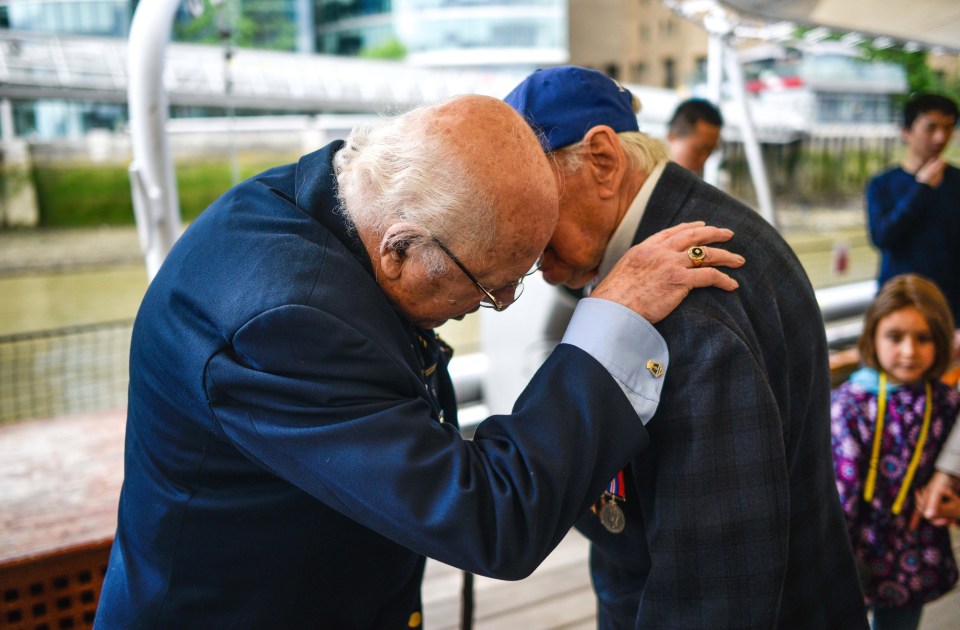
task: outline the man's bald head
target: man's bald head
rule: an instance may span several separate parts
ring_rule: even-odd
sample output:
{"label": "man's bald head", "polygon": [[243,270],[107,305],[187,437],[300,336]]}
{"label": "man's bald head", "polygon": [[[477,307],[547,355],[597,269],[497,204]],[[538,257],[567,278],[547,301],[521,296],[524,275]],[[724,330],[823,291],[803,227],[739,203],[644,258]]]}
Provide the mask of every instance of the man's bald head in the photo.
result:
{"label": "man's bald head", "polygon": [[[539,228],[525,240],[547,238],[556,218],[556,190],[547,161],[532,130],[510,107],[492,97],[468,94],[355,129],[337,158],[338,183],[343,209],[359,231],[383,234],[388,226],[403,221],[417,227],[465,253],[489,254],[502,237],[510,237],[512,232],[548,225],[545,236]],[[444,259],[438,255],[437,261],[442,268]]]}
{"label": "man's bald head", "polygon": [[[355,130],[335,160],[342,209],[352,222],[372,257],[390,265],[392,260],[382,257],[386,251],[404,257],[416,254],[429,276],[440,276],[457,270],[435,241],[439,240],[482,280],[496,289],[514,281],[534,263],[549,239],[557,219],[558,205],[556,184],[548,161],[532,129],[508,106],[496,98],[474,95],[457,97]],[[389,296],[394,288],[384,283],[385,273],[380,282]],[[404,298],[394,293],[394,301],[400,305]]]}

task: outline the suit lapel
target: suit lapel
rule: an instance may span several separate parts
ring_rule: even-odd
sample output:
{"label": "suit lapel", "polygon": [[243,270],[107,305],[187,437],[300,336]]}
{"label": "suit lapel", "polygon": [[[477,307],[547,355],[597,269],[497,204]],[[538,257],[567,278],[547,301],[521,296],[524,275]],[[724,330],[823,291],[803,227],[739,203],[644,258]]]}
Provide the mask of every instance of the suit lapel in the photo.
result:
{"label": "suit lapel", "polygon": [[633,241],[634,246],[653,234],[682,221],[678,216],[683,206],[690,195],[697,181],[697,177],[689,171],[670,161],[664,169],[659,180],[652,193]]}

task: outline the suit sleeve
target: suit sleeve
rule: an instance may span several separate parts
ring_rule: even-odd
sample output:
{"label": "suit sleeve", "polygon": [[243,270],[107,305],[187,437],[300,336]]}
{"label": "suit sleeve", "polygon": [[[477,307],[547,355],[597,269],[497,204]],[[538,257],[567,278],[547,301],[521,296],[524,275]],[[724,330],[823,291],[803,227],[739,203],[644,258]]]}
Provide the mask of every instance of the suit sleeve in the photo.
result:
{"label": "suit sleeve", "polygon": [[651,566],[639,608],[638,627],[776,627],[787,567],[790,495],[785,449],[784,422],[765,370],[741,338],[720,321],[689,312],[665,335],[671,344],[672,371],[663,395],[671,404],[650,422],[653,463],[646,454],[640,455],[639,483],[644,483],[642,465],[648,465],[655,471],[645,494],[652,503],[644,509]]}
{"label": "suit sleeve", "polygon": [[209,401],[224,436],[252,460],[350,518],[419,553],[475,573],[506,579],[524,578],[551,551],[629,457],[646,444],[647,433],[615,381],[597,361],[578,348],[561,343],[518,400],[512,415],[491,417],[478,427],[473,442],[463,440],[455,427],[437,422],[414,374],[397,353],[327,312],[303,306],[285,306],[257,316],[237,333],[230,346],[210,359],[205,377]]}
{"label": "suit sleeve", "polygon": [[895,196],[890,189],[889,183],[882,177],[876,177],[867,186],[867,203],[869,230],[872,242],[879,248],[894,250],[905,242],[904,235],[913,231],[915,227],[923,221],[925,208],[929,203],[928,197],[932,190],[929,186],[916,182],[909,188],[907,194],[900,197]]}
{"label": "suit sleeve", "polygon": [[940,471],[951,475],[955,477],[960,477],[960,417],[959,415],[947,440],[944,444],[936,462],[936,468]]}

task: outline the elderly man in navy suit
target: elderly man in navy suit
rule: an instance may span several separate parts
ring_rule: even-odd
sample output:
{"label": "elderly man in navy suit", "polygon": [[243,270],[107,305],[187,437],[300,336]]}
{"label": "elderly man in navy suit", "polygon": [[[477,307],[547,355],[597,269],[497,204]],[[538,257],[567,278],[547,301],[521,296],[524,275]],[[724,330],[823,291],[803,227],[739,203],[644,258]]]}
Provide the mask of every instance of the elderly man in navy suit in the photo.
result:
{"label": "elderly man in navy suit", "polygon": [[[630,246],[667,227],[695,219],[731,227],[736,236],[728,243],[750,262],[731,274],[742,286],[734,293],[712,290],[696,291],[656,326],[670,347],[670,365],[658,410],[647,427],[651,440],[611,482],[578,526],[592,541],[591,566],[602,628],[858,628],[867,625],[858,579],[833,476],[831,453],[827,348],[821,317],[811,286],[797,258],[776,231],[748,207],[701,181],[694,173],[667,161],[664,147],[638,131],[634,95],[599,72],[569,66],[534,72],[505,98],[539,134],[544,150],[550,153],[561,193],[559,222],[544,253],[541,268],[546,281],[575,288],[594,282],[607,283]],[[708,262],[723,250],[691,246],[687,253],[695,266]],[[617,282],[630,282],[629,275],[617,274]]]}
{"label": "elderly man in navy suit", "polygon": [[[695,223],[666,231],[638,247],[577,312],[583,329],[570,331],[510,414],[481,423],[472,442],[463,440],[456,427],[456,403],[447,368],[449,350],[431,329],[487,305],[502,311],[518,297],[524,275],[541,255],[557,222],[557,185],[534,134],[516,113],[496,98],[462,97],[363,128],[293,164],[265,172],[227,192],[195,221],[176,244],[144,296],[132,337],[125,470],[118,525],[96,619],[99,630],[143,628],[415,628],[421,625],[420,586],[426,555],[475,573],[510,579],[528,575],[560,540],[630,455],[648,442],[644,424],[656,408],[667,350],[653,326],[695,287],[736,288],[736,283],[715,268],[694,268],[685,252],[690,246],[726,240],[731,232]],[[740,266],[743,258],[717,249],[713,263]],[[618,279],[638,274],[649,280],[641,287]],[[646,349],[622,354],[623,339]]]}

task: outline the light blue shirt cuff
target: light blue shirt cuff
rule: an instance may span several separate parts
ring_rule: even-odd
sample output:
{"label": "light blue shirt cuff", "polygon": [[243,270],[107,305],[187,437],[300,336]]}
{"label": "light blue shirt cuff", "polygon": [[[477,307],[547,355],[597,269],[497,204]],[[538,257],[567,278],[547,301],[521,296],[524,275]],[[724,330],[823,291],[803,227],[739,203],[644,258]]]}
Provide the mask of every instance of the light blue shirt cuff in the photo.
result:
{"label": "light blue shirt cuff", "polygon": [[612,301],[594,298],[585,298],[579,301],[562,341],[580,348],[591,355],[609,371],[623,391],[643,423],[647,423],[656,411],[668,364],[669,356],[665,341],[649,322],[631,310]]}

